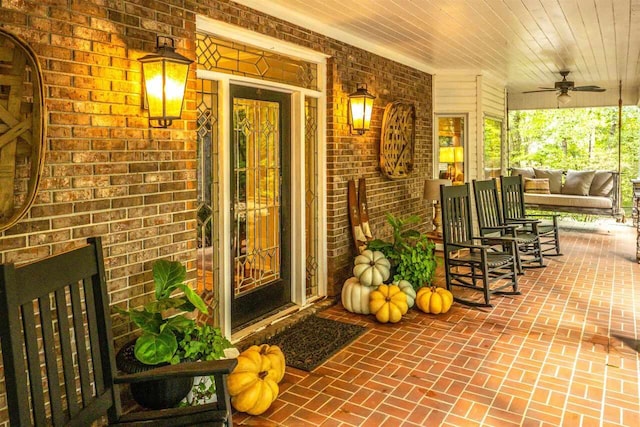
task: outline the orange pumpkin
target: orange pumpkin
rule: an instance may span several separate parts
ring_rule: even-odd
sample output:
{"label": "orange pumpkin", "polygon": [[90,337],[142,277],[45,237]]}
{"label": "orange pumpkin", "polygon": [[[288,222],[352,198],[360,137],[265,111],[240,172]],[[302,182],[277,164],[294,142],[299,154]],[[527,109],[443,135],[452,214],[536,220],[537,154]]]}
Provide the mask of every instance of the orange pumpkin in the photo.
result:
{"label": "orange pumpkin", "polygon": [[271,362],[272,368],[276,370],[278,374],[277,377],[277,383],[280,383],[284,376],[286,364],[284,355],[279,347],[275,345],[261,344],[263,345],[256,345],[252,346],[247,350],[253,350],[258,352],[261,356],[269,358]]}
{"label": "orange pumpkin", "polygon": [[250,348],[242,352],[238,357],[238,364],[232,373],[227,376],[227,385],[233,407],[240,412],[245,412],[251,415],[259,415],[265,412],[277,398],[279,391],[277,380],[279,374],[277,369],[273,368],[271,358],[261,355],[259,350]]}
{"label": "orange pumpkin", "polygon": [[375,314],[377,320],[382,323],[396,323],[400,321],[402,316],[408,312],[407,295],[396,285],[387,285],[383,284],[378,287],[378,289],[370,293],[370,309],[371,313]]}
{"label": "orange pumpkin", "polygon": [[433,286],[431,287],[423,287],[419,288],[416,298],[416,306],[421,310],[426,313],[439,314],[448,312],[452,305],[453,301],[453,296],[451,292],[443,288]]}

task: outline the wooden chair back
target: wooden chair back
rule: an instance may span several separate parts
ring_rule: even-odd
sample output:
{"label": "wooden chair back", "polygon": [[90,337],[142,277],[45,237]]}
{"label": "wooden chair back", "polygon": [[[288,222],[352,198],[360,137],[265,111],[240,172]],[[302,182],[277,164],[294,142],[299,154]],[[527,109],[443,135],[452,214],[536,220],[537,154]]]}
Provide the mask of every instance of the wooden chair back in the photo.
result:
{"label": "wooden chair back", "polygon": [[19,267],[9,264],[0,265],[0,330],[10,424],[14,426],[66,425],[73,419],[73,425],[87,426],[107,412],[119,410],[119,397],[113,389],[111,376],[115,367],[106,283],[100,238],[89,239],[89,244],[72,251]]}
{"label": "wooden chair back", "polygon": [[485,234],[486,230],[495,227],[499,227],[504,224],[498,194],[497,187],[495,179],[478,181],[473,180],[474,193],[479,230],[481,235]]}
{"label": "wooden chair back", "polygon": [[466,183],[462,185],[440,187],[443,235],[443,242],[445,246],[445,252],[448,252],[446,246],[453,245],[457,243],[470,241],[473,234],[469,185],[470,184]]}
{"label": "wooden chair back", "polygon": [[504,219],[525,218],[526,216],[526,211],[524,201],[524,188],[521,174],[512,176],[501,176],[501,195]]}

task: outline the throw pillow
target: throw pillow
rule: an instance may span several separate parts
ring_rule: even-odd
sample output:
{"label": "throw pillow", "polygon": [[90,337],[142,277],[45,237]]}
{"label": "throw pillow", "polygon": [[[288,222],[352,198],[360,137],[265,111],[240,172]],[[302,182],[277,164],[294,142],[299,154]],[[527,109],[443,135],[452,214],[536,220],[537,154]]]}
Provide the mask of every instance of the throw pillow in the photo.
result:
{"label": "throw pillow", "polygon": [[528,193],[545,194],[550,194],[549,183],[549,179],[543,178],[545,179],[524,178],[524,191]]}
{"label": "throw pillow", "polygon": [[515,167],[511,168],[511,176],[521,175],[524,178],[535,178],[535,174],[533,168],[529,167],[519,168]]}
{"label": "throw pillow", "polygon": [[562,189],[562,170],[543,169],[539,169],[533,168],[535,173],[535,178],[542,179],[544,178],[549,179],[549,183],[550,193],[555,194],[560,194]]}
{"label": "throw pillow", "polygon": [[589,195],[594,196],[609,197],[613,188],[613,176],[612,172],[608,171],[596,171],[589,191]]}
{"label": "throw pillow", "polygon": [[589,191],[596,171],[577,171],[569,170],[566,176],[564,185],[562,188],[562,194],[585,196],[589,196]]}

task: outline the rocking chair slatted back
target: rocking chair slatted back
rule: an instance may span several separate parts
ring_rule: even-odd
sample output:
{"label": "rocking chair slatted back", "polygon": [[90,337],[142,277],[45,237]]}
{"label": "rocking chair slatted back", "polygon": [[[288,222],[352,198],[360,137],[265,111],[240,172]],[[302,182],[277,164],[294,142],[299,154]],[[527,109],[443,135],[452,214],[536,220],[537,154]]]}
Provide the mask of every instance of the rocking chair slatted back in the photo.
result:
{"label": "rocking chair slatted back", "polygon": [[497,193],[495,179],[481,181],[475,181],[473,182],[479,228],[482,236],[487,230],[499,227],[504,223]]}
{"label": "rocking chair slatted back", "polygon": [[[162,427],[166,426],[203,425],[232,426],[232,417],[226,377],[238,363],[236,359],[184,363],[166,366],[135,374],[117,375],[101,242],[99,238],[88,240],[88,245],[20,267],[9,264],[0,265],[0,331],[9,420],[12,426],[87,426],[106,415],[110,424]],[[196,406],[140,411],[123,414],[120,399],[120,384],[178,377],[192,377],[198,375],[213,375],[215,381],[217,402]]]}
{"label": "rocking chair slatted back", "polygon": [[457,186],[449,186],[445,191],[445,186],[440,186],[441,196],[441,208],[443,212],[443,218],[447,218],[447,222],[443,222],[443,227],[444,241],[448,242],[453,245],[457,242],[469,242],[473,234],[472,224],[471,207],[469,198],[467,197],[469,189],[467,183]]}
{"label": "rocking chair slatted back", "polygon": [[511,219],[524,218],[526,215],[523,188],[521,175],[515,175],[510,177],[501,176],[501,191],[503,203],[504,217],[507,219]]}
{"label": "rocking chair slatted back", "polygon": [[103,414],[94,412],[95,407],[107,408],[115,406],[114,393],[104,384],[112,384],[110,373],[115,371],[111,345],[101,347],[100,343],[112,343],[111,329],[103,321],[109,316],[103,265],[95,260],[102,260],[100,239],[92,239],[89,245],[70,252],[68,256],[56,256],[18,268],[11,264],[0,265],[0,308],[5,314],[0,321],[6,388],[17,392],[7,394],[11,425],[63,425],[72,420],[89,424]]}

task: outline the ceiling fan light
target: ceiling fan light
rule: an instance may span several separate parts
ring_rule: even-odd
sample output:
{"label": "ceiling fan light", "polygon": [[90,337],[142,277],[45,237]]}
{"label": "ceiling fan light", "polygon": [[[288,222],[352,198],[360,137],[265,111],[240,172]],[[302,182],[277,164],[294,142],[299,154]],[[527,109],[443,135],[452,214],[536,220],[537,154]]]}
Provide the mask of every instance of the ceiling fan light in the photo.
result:
{"label": "ceiling fan light", "polygon": [[568,104],[571,100],[571,96],[567,93],[566,92],[562,92],[557,96],[557,100],[559,104],[559,105],[564,106]]}

